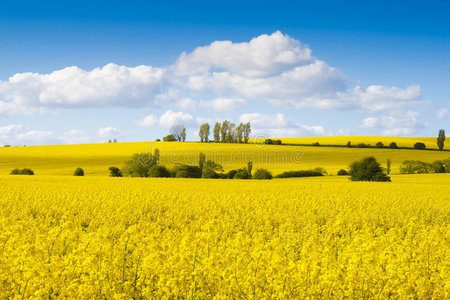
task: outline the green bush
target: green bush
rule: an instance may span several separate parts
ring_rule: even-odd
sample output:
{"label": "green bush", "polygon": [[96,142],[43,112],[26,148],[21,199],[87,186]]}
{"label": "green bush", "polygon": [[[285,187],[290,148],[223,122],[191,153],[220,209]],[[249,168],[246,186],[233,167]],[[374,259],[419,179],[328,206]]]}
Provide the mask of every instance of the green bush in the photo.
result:
{"label": "green bush", "polygon": [[84,170],[82,168],[78,168],[74,171],[73,176],[84,176]]}
{"label": "green bush", "polygon": [[384,148],[384,144],[381,142],[377,142],[376,145],[377,148]]}
{"label": "green bush", "polygon": [[348,175],[348,172],[346,170],[342,169],[338,171],[337,174],[339,176],[344,176]]}
{"label": "green bush", "polygon": [[301,177],[309,177],[322,176],[324,175],[320,172],[318,172],[311,170],[301,170],[299,171],[290,171],[284,172],[275,176],[277,178],[282,178]]}
{"label": "green bush", "polygon": [[230,170],[229,172],[225,174],[225,179],[233,179],[235,175],[238,171],[236,170]]}
{"label": "green bush", "polygon": [[214,171],[214,168],[210,167],[204,167],[202,173],[202,178],[215,179],[221,178],[220,177],[220,175]]}
{"label": "green bush", "polygon": [[31,169],[27,168],[22,169],[20,170],[16,168],[17,169],[13,169],[10,173],[12,175],[34,175],[34,173]]}
{"label": "green bush", "polygon": [[400,166],[400,172],[403,174],[413,174],[415,173],[420,174],[429,173],[431,168],[430,164],[421,161],[415,160],[404,160]]}
{"label": "green bush", "polygon": [[389,146],[390,149],[398,149],[398,147],[396,143],[395,142],[391,142]]}
{"label": "green bush", "polygon": [[248,171],[247,169],[238,169],[233,178],[234,179],[250,179],[251,177],[251,176]]}
{"label": "green bush", "polygon": [[318,168],[315,168],[311,171],[315,172],[320,173],[324,175],[328,174],[327,173],[327,172],[324,168],[320,167],[316,167]]}
{"label": "green bush", "polygon": [[383,173],[383,170],[381,166],[374,157],[366,157],[358,161],[353,162],[350,166],[349,174],[352,181],[377,181],[386,182],[391,181],[389,176]]}
{"label": "green bush", "polygon": [[135,177],[149,177],[149,172],[152,167],[157,164],[157,158],[153,155],[149,153],[135,153],[131,158],[131,159],[126,162],[123,169],[123,173],[128,176]]}
{"label": "green bush", "polygon": [[164,137],[163,136],[163,141],[168,142],[172,142],[176,141],[176,139],[174,135],[172,134],[170,134],[168,135]]}
{"label": "green bush", "polygon": [[120,169],[116,167],[110,167],[109,169],[110,173],[109,177],[122,177],[123,175]]}
{"label": "green bush", "polygon": [[425,144],[421,142],[418,142],[414,144],[414,149],[422,150],[426,149],[426,145]]}
{"label": "green bush", "polygon": [[256,179],[265,180],[265,179],[269,180],[273,178],[272,174],[270,172],[265,169],[257,169],[252,176],[252,179]]}
{"label": "green bush", "polygon": [[430,164],[430,169],[431,167],[432,172],[437,173],[446,173],[447,171],[443,161],[437,160]]}
{"label": "green bush", "polygon": [[174,171],[175,175],[175,177],[180,178],[201,178],[202,171],[201,171],[200,167],[196,166],[182,165],[178,165],[180,166],[175,167]]}
{"label": "green bush", "polygon": [[19,175],[20,174],[20,170],[16,168],[17,169],[13,169],[10,173],[10,175]]}
{"label": "green bush", "polygon": [[166,178],[171,177],[171,175],[167,168],[163,166],[158,165],[154,165],[149,171],[149,177],[161,177]]}

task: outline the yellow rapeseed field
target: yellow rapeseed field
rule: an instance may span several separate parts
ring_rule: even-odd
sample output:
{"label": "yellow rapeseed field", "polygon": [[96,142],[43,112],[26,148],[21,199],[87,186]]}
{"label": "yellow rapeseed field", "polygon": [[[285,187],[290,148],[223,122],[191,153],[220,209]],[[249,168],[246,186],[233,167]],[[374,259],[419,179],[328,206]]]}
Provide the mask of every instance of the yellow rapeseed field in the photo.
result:
{"label": "yellow rapeseed field", "polygon": [[[170,167],[177,163],[196,164],[200,152],[206,153],[207,158],[223,165],[226,171],[244,167],[249,160],[253,160],[255,168],[265,168],[274,173],[274,175],[291,170],[302,170],[323,167],[331,174],[335,175],[338,170],[347,168],[352,161],[370,155],[374,156],[384,167],[387,159],[392,160],[392,173],[399,173],[399,166],[406,159],[429,162],[450,158],[450,151],[431,151],[400,149],[357,148],[335,147],[280,146],[255,144],[178,143],[172,142],[137,142],[135,143],[114,143],[71,145],[39,146],[14,147],[8,148],[0,147],[0,175],[5,175],[15,168],[31,168],[38,175],[72,175],[75,169],[79,167],[83,168],[87,176],[105,176],[109,174],[108,168],[112,166],[121,167],[134,153],[153,152],[157,147],[160,151],[162,164]],[[382,137],[354,137],[371,144],[373,141],[382,139]],[[333,143],[347,140],[347,137],[329,137],[334,139]],[[398,141],[400,147],[404,138],[392,137],[388,139]],[[416,138],[409,138],[412,142]],[[435,142],[436,138],[430,138]]]}
{"label": "yellow rapeseed field", "polygon": [[52,298],[56,297],[84,299],[175,298],[214,298],[219,299],[242,298],[361,298],[450,299],[450,195],[449,174],[430,174],[426,175],[392,176],[393,183],[373,183],[351,182],[342,177],[279,179],[268,181],[247,180],[156,179],[50,176],[0,176],[0,294],[2,298]]}

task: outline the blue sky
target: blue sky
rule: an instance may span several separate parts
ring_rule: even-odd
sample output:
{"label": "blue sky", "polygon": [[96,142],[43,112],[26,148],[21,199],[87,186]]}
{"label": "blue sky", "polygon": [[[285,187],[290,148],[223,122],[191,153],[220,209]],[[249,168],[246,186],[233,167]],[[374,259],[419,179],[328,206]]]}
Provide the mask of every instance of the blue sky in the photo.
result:
{"label": "blue sky", "polygon": [[448,129],[450,100],[450,1],[153,1],[2,1],[0,8],[0,142],[16,145],[99,142],[116,137],[121,141],[153,140],[166,134],[172,124],[184,124],[188,129],[188,140],[197,140],[196,132],[200,123],[227,120],[252,122],[254,136],[379,135],[410,136],[435,136],[440,128]]}

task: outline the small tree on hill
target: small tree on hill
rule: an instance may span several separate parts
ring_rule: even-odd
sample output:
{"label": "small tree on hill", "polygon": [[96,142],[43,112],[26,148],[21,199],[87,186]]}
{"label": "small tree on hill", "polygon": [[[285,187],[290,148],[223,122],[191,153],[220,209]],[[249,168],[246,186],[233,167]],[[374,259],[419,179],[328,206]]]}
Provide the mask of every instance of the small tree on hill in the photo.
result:
{"label": "small tree on hill", "polygon": [[123,172],[127,175],[133,177],[149,177],[149,172],[152,167],[156,164],[156,158],[152,154],[148,153],[136,153],[125,163],[125,167],[123,168]]}
{"label": "small tree on hill", "polygon": [[247,169],[249,174],[252,175],[253,162],[251,161],[250,160],[247,164]]}
{"label": "small tree on hill", "polygon": [[377,142],[376,145],[377,148],[384,148],[384,144],[381,142]]}
{"label": "small tree on hill", "polygon": [[112,177],[121,177],[123,176],[121,170],[118,168],[113,166],[109,168],[110,174],[109,176]]}
{"label": "small tree on hill", "polygon": [[422,150],[426,149],[426,145],[425,144],[421,142],[418,142],[414,144],[414,149]]}
{"label": "small tree on hill", "polygon": [[253,175],[252,176],[253,179],[259,179],[264,180],[262,179],[267,179],[269,180],[273,178],[272,174],[268,171],[265,169],[257,169]]}
{"label": "small tree on hill", "polygon": [[176,139],[174,135],[172,134],[170,134],[168,135],[164,137],[163,136],[163,141],[166,142],[171,142],[176,141]]}
{"label": "small tree on hill", "polygon": [[242,131],[243,135],[244,143],[248,143],[249,138],[251,131],[251,126],[249,122],[248,122],[244,124],[243,123],[243,127]]}
{"label": "small tree on hill", "polygon": [[351,181],[376,181],[387,182],[391,181],[390,177],[383,173],[382,167],[381,167],[374,157],[366,157],[358,161],[353,162],[350,166],[350,170],[349,172]]}
{"label": "small tree on hill", "polygon": [[186,128],[183,127],[183,128],[180,135],[182,143],[183,142],[185,142],[186,138]]}
{"label": "small tree on hill", "polygon": [[[185,129],[183,125],[175,125],[171,127],[170,132],[174,137],[176,141],[182,141],[182,137],[183,129],[186,130]],[[185,133],[185,131],[184,130],[184,135]]]}
{"label": "small tree on hill", "polygon": [[396,143],[395,142],[391,142],[389,146],[390,149],[397,149],[398,147]]}
{"label": "small tree on hill", "polygon": [[387,166],[386,171],[388,175],[390,174],[391,170],[391,160],[389,159],[388,158],[386,162]]}
{"label": "small tree on hill", "polygon": [[219,143],[220,141],[221,124],[218,122],[216,122],[214,126],[213,132],[214,140],[215,143]]}
{"label": "small tree on hill", "polygon": [[439,132],[437,140],[437,144],[440,151],[442,151],[444,148],[444,142],[446,137],[445,135],[445,131],[444,129],[440,129]]}
{"label": "small tree on hill", "polygon": [[76,176],[84,176],[84,170],[82,168],[78,168],[74,171],[73,175]]}

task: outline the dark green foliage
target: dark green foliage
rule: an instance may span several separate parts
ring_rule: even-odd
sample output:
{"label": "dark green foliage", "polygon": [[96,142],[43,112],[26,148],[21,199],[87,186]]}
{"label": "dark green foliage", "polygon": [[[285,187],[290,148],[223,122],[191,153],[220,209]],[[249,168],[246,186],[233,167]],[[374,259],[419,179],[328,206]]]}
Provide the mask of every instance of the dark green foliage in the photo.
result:
{"label": "dark green foliage", "polygon": [[172,134],[170,134],[168,135],[164,137],[163,136],[163,141],[166,142],[172,142],[176,141],[176,139],[174,135]]}
{"label": "dark green foliage", "polygon": [[202,173],[200,168],[198,166],[180,165],[176,167],[175,167],[174,171],[175,175],[175,177],[180,178],[201,178]]}
{"label": "dark green foliage", "polygon": [[391,142],[389,146],[390,149],[398,149],[398,147],[396,143],[395,142]]}
{"label": "dark green foliage", "polygon": [[271,145],[281,145],[282,143],[282,141],[281,140],[265,139],[264,144]]}
{"label": "dark green foliage", "polygon": [[426,149],[426,145],[425,144],[421,142],[418,142],[414,144],[414,149],[422,150]]}
{"label": "dark green foliage", "polygon": [[435,173],[446,173],[447,171],[443,161],[437,160],[430,164],[431,171]]}
{"label": "dark green foliage", "polygon": [[381,142],[377,142],[376,145],[377,148],[384,148],[385,147],[383,143]]}
{"label": "dark green foliage", "polygon": [[82,168],[78,168],[74,171],[73,176],[84,176],[84,170]]}
{"label": "dark green foliage", "polygon": [[123,173],[128,176],[135,177],[148,177],[150,169],[156,164],[156,157],[149,153],[139,153],[141,154],[135,153],[131,158],[131,159],[126,162],[123,169]]}
{"label": "dark green foliage", "polygon": [[320,146],[320,143],[318,142],[316,142],[311,144],[314,146]]}
{"label": "dark green foliage", "polygon": [[253,162],[251,161],[250,160],[247,164],[247,170],[250,175],[252,174]]}
{"label": "dark green foliage", "polygon": [[110,174],[109,176],[112,177],[121,177],[123,176],[121,170],[118,168],[113,166],[109,168]]}
{"label": "dark green foliage", "polygon": [[27,168],[22,169],[20,170],[16,168],[17,169],[13,169],[10,173],[10,175],[34,175],[34,173],[31,169]]}
{"label": "dark green foliage", "polygon": [[318,168],[314,168],[312,171],[320,173],[324,175],[328,174],[327,173],[327,172],[324,168],[320,167],[316,167]]}
{"label": "dark green foliage", "polygon": [[355,147],[362,148],[369,148],[370,146],[370,144],[360,143]]}
{"label": "dark green foliage", "polygon": [[442,151],[444,148],[444,142],[446,137],[445,135],[445,131],[444,129],[440,129],[439,132],[437,140],[437,144],[440,151]]}
{"label": "dark green foliage", "polygon": [[149,171],[149,177],[162,177],[166,178],[171,177],[171,175],[167,168],[163,166],[158,165],[154,165]]}
{"label": "dark green foliage", "polygon": [[162,140],[158,138],[154,141],[159,142]]}
{"label": "dark green foliage", "polygon": [[214,126],[213,132],[214,140],[215,143],[219,143],[220,141],[221,124],[218,122],[216,122]]}
{"label": "dark green foliage", "polygon": [[229,172],[225,174],[224,178],[227,179],[233,179],[235,175],[238,171],[236,170],[230,170]]}
{"label": "dark green foliage", "polygon": [[349,140],[346,145],[348,147],[352,147],[351,143]]}
{"label": "dark green foliage", "polygon": [[264,169],[257,169],[252,176],[252,179],[258,179],[262,180],[266,179],[269,180],[273,178],[272,174],[268,171]]}
{"label": "dark green foliage", "polygon": [[20,170],[16,168],[17,169],[13,169],[10,173],[10,175],[19,175],[20,174]]}
{"label": "dark green foliage", "polygon": [[274,177],[278,178],[282,178],[299,177],[307,177],[322,176],[324,175],[320,172],[315,171],[311,170],[301,170],[299,171],[289,171],[279,174]]}
{"label": "dark green foliage", "polygon": [[209,160],[205,162],[203,168],[209,168],[215,171],[221,172],[225,171],[223,170],[223,166],[211,160]]}
{"label": "dark green foliage", "polygon": [[160,150],[157,148],[155,148],[154,152],[155,164],[158,165],[160,161]]}
{"label": "dark green foliage", "polygon": [[206,157],[204,153],[200,152],[199,155],[199,161],[198,165],[201,171],[203,168],[205,163]]}
{"label": "dark green foliage", "polygon": [[234,179],[250,179],[251,177],[251,175],[249,174],[247,169],[238,169],[233,178]]}
{"label": "dark green foliage", "polygon": [[391,181],[388,175],[384,174],[381,166],[374,157],[366,157],[358,161],[353,162],[350,166],[349,171],[350,179],[353,181]]}
{"label": "dark green foliage", "polygon": [[217,179],[221,177],[218,173],[215,172],[213,168],[209,167],[204,167],[204,169],[202,171],[202,178]]}
{"label": "dark green foliage", "polygon": [[344,176],[348,175],[348,172],[346,170],[342,169],[338,171],[337,174],[339,176]]}
{"label": "dark green foliage", "polygon": [[404,160],[400,166],[400,172],[404,174],[413,174],[415,173],[420,174],[429,173],[430,171],[430,164],[421,161],[415,160]]}
{"label": "dark green foliage", "polygon": [[387,165],[386,171],[388,175],[390,174],[391,170],[391,160],[389,159],[388,158],[386,163]]}

